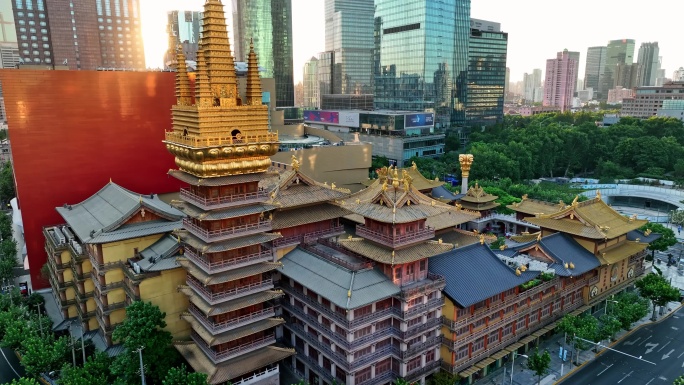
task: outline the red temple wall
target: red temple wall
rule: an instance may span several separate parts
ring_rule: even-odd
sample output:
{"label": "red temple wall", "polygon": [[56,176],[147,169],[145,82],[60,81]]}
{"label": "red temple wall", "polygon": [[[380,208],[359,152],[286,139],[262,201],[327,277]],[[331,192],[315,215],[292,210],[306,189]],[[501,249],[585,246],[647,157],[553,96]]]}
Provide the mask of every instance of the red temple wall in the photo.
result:
{"label": "red temple wall", "polygon": [[174,74],[158,72],[36,71],[24,70],[0,70],[0,75],[5,101],[18,197],[22,213],[33,289],[50,287],[41,277],[40,270],[47,258],[43,245],[42,227],[63,222],[54,207],[80,202],[98,191],[110,180],[130,190],[144,194],[173,192],[179,190],[181,183],[167,175],[167,171],[175,166],[173,158],[163,146],[164,131],[171,128],[170,107],[175,103]]}

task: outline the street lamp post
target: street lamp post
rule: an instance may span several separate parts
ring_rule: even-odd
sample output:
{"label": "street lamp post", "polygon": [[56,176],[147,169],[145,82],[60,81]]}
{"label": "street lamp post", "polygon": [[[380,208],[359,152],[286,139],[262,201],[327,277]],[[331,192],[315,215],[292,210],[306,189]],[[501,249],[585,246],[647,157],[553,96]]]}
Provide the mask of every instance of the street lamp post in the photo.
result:
{"label": "street lamp post", "polygon": [[142,385],[146,385],[146,383],[144,373],[144,368],[142,356],[142,350],[145,348],[141,346],[136,350],[135,351],[139,353],[140,367],[141,381]]}
{"label": "street lamp post", "polygon": [[513,352],[512,357],[511,371],[510,380],[510,384],[513,385],[514,366],[514,362],[516,355],[518,355],[525,358],[530,358],[526,355],[522,354],[518,354],[517,352]]}

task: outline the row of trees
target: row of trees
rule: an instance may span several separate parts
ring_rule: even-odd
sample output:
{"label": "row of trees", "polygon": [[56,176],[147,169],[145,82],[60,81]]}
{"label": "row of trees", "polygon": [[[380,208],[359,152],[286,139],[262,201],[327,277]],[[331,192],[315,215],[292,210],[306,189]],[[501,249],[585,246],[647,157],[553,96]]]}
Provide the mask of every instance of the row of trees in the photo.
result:
{"label": "row of trees", "polygon": [[171,333],[162,329],[166,326],[164,313],[150,303],[137,301],[126,308],[127,315],[122,324],[115,329],[113,335],[114,340],[122,341],[126,351],[113,358],[102,352],[91,354],[84,363],[72,364],[70,354],[70,342],[67,336],[57,336],[52,333],[52,323],[50,319],[35,312],[34,302],[43,300],[39,294],[33,294],[26,299],[16,291],[9,294],[0,295],[0,346],[15,350],[21,355],[27,378],[16,383],[21,384],[33,384],[32,379],[39,378],[43,374],[52,372],[59,373],[57,382],[62,385],[87,385],[96,384],[135,385],[140,383],[140,367],[137,349],[142,348],[143,361],[145,366],[145,376],[149,383],[168,385],[206,385],[206,375],[201,373],[190,373],[181,362],[180,356],[171,346],[172,338]]}
{"label": "row of trees", "polygon": [[0,281],[4,282],[7,281],[12,282],[14,278],[14,268],[17,267],[17,245],[12,234],[12,221],[11,216],[1,211],[0,212]]}

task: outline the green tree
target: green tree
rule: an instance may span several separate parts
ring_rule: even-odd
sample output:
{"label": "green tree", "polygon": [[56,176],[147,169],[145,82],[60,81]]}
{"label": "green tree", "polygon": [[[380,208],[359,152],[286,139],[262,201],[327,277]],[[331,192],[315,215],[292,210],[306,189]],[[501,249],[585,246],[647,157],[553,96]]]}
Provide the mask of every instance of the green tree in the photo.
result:
{"label": "green tree", "polygon": [[407,381],[403,378],[398,378],[394,381],[394,385],[412,385],[414,384]]}
{"label": "green tree", "polygon": [[68,363],[63,366],[61,371],[59,380],[57,381],[59,385],[80,385],[103,384],[111,384],[113,379],[110,373],[111,358],[105,353],[98,352],[87,358],[86,363],[81,367],[74,367]]}
{"label": "green tree", "polygon": [[655,251],[666,251],[670,247],[676,244],[677,240],[675,236],[674,231],[658,223],[651,222],[639,228],[642,231],[651,230],[651,232],[661,234],[660,238],[650,243],[648,248],[652,251],[652,257]]}
{"label": "green tree", "polygon": [[36,380],[32,378],[20,378],[19,380],[15,379],[8,385],[40,385],[40,383]]}
{"label": "green tree", "polygon": [[64,362],[65,354],[68,350],[67,337],[62,337],[55,340],[52,334],[48,333],[44,338],[34,334],[26,337],[21,343],[22,363],[26,371],[26,373],[34,377],[38,377],[42,373],[46,373],[60,368]]}
{"label": "green tree", "polygon": [[611,306],[611,314],[615,316],[621,324],[621,327],[626,330],[630,330],[633,324],[643,318],[648,314],[649,306],[648,300],[635,293],[624,292],[614,297],[615,302]]}
{"label": "green tree", "polygon": [[[577,357],[579,357],[579,351],[590,348],[591,345],[582,340],[597,341],[599,327],[597,319],[590,315],[573,316],[568,314],[562,318],[558,325],[559,330],[566,333],[567,337],[566,343],[571,340],[573,346],[578,350]],[[578,337],[582,339],[574,338]]]}
{"label": "green tree", "polygon": [[678,300],[680,295],[679,290],[671,286],[670,284],[662,275],[651,273],[635,282],[635,286],[639,289],[640,295],[650,300],[653,307],[652,321],[657,319],[656,310],[656,306],[666,306],[669,302]]}
{"label": "green tree", "polygon": [[622,328],[622,324],[618,318],[613,314],[603,314],[599,319],[600,323],[597,334],[598,340],[607,340],[605,339],[613,340],[615,336]]}
{"label": "green tree", "polygon": [[541,381],[541,377],[547,374],[550,368],[551,360],[550,353],[546,350],[542,353],[540,353],[538,347],[529,357],[526,363],[526,367],[530,370],[532,370],[538,378],[537,384],[539,385]]}
{"label": "green tree", "polygon": [[505,237],[498,237],[496,241],[495,241],[490,244],[490,248],[493,250],[498,250],[501,246],[505,245],[506,239]]}
{"label": "green tree", "polygon": [[684,375],[682,375],[680,376],[674,380],[673,385],[684,385]]}
{"label": "green tree", "polygon": [[139,361],[137,349],[142,347],[143,361],[147,368],[146,373],[153,383],[160,383],[167,373],[174,365],[178,358],[176,351],[170,347],[172,337],[170,333],[162,328],[166,327],[165,314],[158,307],[148,302],[137,301],[126,307],[126,319],[113,331],[113,340],[121,341],[126,348],[126,352],[118,355],[112,364],[112,373],[126,382],[131,383],[138,380]]}
{"label": "green tree", "polygon": [[4,213],[0,213],[0,237],[3,239],[8,239],[12,238],[12,230],[13,226],[12,223],[12,219],[10,215]]}
{"label": "green tree", "polygon": [[14,181],[13,168],[11,162],[7,162],[0,166],[0,203],[4,205],[8,204],[10,200],[16,196],[15,185]]}
{"label": "green tree", "polygon": [[456,377],[448,372],[440,371],[433,376],[430,382],[430,385],[453,385],[457,383],[458,381]]}
{"label": "green tree", "polygon": [[162,382],[163,385],[207,385],[207,378],[206,374],[200,373],[188,373],[184,364],[179,367],[171,368],[167,374]]}

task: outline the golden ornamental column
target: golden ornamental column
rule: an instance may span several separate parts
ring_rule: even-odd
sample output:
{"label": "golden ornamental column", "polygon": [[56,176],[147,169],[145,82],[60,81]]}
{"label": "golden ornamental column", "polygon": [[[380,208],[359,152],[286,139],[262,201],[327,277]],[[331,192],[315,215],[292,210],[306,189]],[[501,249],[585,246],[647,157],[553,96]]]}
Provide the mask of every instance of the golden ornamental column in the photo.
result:
{"label": "golden ornamental column", "polygon": [[469,174],[473,160],[473,154],[459,154],[459,162],[461,167],[462,173],[461,193],[466,194],[468,190],[468,182]]}

